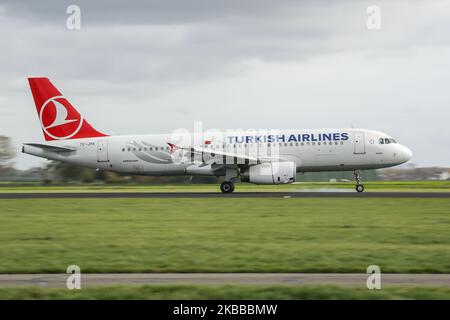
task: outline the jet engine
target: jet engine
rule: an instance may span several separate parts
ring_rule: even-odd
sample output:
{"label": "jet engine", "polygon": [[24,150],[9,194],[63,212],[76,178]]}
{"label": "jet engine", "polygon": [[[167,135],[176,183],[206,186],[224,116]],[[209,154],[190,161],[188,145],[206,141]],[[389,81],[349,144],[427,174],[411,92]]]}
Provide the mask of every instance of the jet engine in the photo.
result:
{"label": "jet engine", "polygon": [[295,182],[296,176],[296,164],[293,162],[274,162],[270,163],[264,163],[256,165],[250,166],[242,170],[240,174],[242,182],[248,182],[256,184],[282,184]]}

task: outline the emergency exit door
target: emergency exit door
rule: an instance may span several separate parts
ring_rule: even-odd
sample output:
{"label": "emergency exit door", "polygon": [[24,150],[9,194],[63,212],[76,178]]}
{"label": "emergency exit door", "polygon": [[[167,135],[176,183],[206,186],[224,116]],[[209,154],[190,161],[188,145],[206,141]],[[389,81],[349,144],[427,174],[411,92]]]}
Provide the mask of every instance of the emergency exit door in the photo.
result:
{"label": "emergency exit door", "polygon": [[108,149],[108,141],[99,141],[97,147],[97,161],[100,162],[109,162]]}
{"label": "emergency exit door", "polygon": [[354,154],[365,154],[365,141],[364,132],[359,131],[355,131],[354,134]]}

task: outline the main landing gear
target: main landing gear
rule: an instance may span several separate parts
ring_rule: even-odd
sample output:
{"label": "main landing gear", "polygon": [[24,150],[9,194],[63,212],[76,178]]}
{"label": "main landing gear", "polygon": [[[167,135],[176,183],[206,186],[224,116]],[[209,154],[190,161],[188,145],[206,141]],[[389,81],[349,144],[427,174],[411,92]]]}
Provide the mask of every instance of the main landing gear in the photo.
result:
{"label": "main landing gear", "polygon": [[234,183],[231,181],[236,181],[236,180],[239,175],[239,171],[237,167],[233,168],[227,168],[225,174],[225,181],[221,183],[220,188],[222,193],[226,193],[225,194],[234,192],[235,188]]}
{"label": "main landing gear", "polygon": [[364,187],[361,181],[361,172],[359,170],[355,170],[354,173],[355,180],[357,184],[356,184],[355,188],[357,192],[362,192],[364,191]]}
{"label": "main landing gear", "polygon": [[222,181],[220,188],[222,193],[231,193],[233,192],[235,188],[233,182],[229,181],[224,181],[223,183]]}

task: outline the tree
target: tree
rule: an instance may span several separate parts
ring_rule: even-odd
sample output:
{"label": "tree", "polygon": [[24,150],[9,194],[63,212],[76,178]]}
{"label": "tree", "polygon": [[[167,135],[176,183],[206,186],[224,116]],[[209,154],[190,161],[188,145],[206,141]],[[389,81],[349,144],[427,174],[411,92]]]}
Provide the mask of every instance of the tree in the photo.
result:
{"label": "tree", "polygon": [[68,182],[74,181],[77,182],[92,182],[98,178],[94,169],[92,169],[72,164],[58,161],[50,161],[47,165],[47,171],[61,178],[63,181]]}
{"label": "tree", "polygon": [[15,152],[10,138],[6,136],[0,136],[0,171],[2,171],[12,166],[11,161],[15,156]]}

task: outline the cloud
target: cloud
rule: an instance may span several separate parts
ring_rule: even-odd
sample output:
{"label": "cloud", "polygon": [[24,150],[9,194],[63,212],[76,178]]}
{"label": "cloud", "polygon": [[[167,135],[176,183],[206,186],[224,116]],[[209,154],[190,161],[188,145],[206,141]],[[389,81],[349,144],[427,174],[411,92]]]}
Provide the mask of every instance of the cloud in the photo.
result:
{"label": "cloud", "polygon": [[[1,133],[13,136],[18,148],[21,142],[42,139],[26,80],[28,76],[49,76],[65,95],[80,108],[87,118],[103,131],[125,133],[169,132],[178,127],[189,127],[194,120],[202,120],[208,125],[221,128],[242,127],[305,127],[358,125],[383,130],[410,144],[419,163],[447,163],[450,159],[450,151],[431,156],[429,140],[438,135],[450,133],[445,120],[450,116],[447,106],[450,101],[447,85],[450,79],[448,57],[450,51],[449,20],[450,9],[444,1],[376,1],[382,11],[382,30],[372,32],[366,28],[366,7],[373,2],[363,1],[178,1],[77,1],[82,13],[82,30],[70,31],[65,28],[66,8],[72,1],[3,1],[0,5],[2,52],[0,80],[3,84],[0,90]],[[22,167],[32,164],[29,156],[21,156],[18,161]],[[408,133],[418,130],[425,138],[417,139]]]}
{"label": "cloud", "polygon": [[[274,15],[288,6],[305,6],[314,1],[308,1],[286,0],[280,3],[267,0],[250,0],[246,1],[234,0],[216,0],[212,1],[204,0],[168,0],[164,1],[144,0],[125,1],[121,0],[101,0],[97,1],[79,0],[75,3],[80,7],[89,24],[161,24],[165,25],[176,24],[196,23],[204,21],[214,21],[232,16],[253,16]],[[61,18],[61,14],[74,1],[42,1],[38,2],[30,0],[20,1],[13,1],[9,0],[1,2],[10,14],[40,21],[44,20],[51,23],[57,23]]]}

